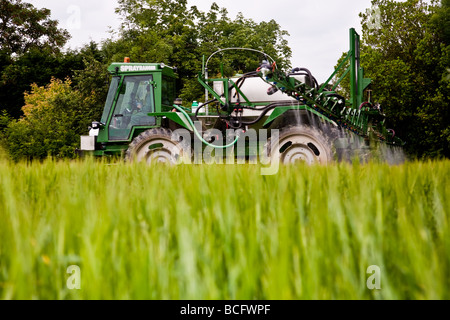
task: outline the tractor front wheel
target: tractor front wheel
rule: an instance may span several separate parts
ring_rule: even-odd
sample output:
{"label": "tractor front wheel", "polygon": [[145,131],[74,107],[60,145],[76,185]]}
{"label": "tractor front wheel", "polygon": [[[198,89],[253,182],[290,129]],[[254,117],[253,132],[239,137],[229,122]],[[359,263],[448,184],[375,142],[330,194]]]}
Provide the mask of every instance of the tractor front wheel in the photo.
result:
{"label": "tractor front wheel", "polygon": [[190,152],[183,145],[182,141],[180,141],[180,137],[174,134],[171,130],[162,128],[153,128],[145,131],[135,138],[130,144],[125,156],[126,161],[133,162],[144,162],[148,164],[153,163],[179,164],[190,156]]}

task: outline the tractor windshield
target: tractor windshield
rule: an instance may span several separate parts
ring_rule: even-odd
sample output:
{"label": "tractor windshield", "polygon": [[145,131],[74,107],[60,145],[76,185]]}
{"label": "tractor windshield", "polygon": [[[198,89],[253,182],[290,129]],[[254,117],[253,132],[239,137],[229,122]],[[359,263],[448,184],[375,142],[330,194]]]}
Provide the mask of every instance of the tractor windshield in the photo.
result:
{"label": "tractor windshield", "polygon": [[103,113],[101,119],[102,124],[106,124],[112,105],[113,102],[116,94],[118,85],[120,80],[120,77],[115,76],[117,77],[113,77],[110,85]]}
{"label": "tractor windshield", "polygon": [[127,140],[133,126],[150,126],[156,123],[155,117],[147,116],[148,113],[154,112],[154,95],[152,83],[152,75],[144,75],[142,76],[126,76],[123,81],[119,89],[119,95],[113,112],[113,116],[109,125],[109,138],[112,140]]}

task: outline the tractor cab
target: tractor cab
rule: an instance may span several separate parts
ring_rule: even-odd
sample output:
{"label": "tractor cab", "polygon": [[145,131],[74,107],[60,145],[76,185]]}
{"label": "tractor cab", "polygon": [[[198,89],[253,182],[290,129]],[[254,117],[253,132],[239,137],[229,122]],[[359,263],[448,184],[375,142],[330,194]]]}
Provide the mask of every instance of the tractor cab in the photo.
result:
{"label": "tractor cab", "polygon": [[81,150],[90,150],[100,154],[108,153],[108,143],[113,141],[117,147],[122,141],[126,145],[138,134],[148,129],[159,125],[160,119],[147,114],[152,113],[163,112],[170,109],[176,96],[176,80],[177,76],[174,69],[161,63],[130,63],[127,57],[123,63],[113,63],[107,68],[112,77],[102,116],[100,122],[93,122],[88,136],[83,136]]}

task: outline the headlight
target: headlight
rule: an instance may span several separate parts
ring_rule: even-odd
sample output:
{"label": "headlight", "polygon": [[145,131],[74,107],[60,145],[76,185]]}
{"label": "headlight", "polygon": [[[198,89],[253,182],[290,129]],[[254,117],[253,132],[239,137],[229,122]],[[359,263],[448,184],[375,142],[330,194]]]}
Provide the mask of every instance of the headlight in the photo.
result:
{"label": "headlight", "polygon": [[99,129],[100,127],[100,123],[95,121],[93,122],[92,123],[91,128],[94,129]]}

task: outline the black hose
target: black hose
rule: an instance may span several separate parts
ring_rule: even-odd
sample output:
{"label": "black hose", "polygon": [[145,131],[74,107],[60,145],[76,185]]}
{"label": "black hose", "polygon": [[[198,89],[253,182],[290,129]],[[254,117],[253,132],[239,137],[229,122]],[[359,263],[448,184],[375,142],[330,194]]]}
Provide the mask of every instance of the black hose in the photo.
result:
{"label": "black hose", "polygon": [[198,117],[199,110],[205,106],[215,101],[217,101],[217,99],[215,98],[213,99],[212,99],[204,103],[199,106],[198,107],[195,113],[195,118],[198,120],[197,116]]}
{"label": "black hose", "polygon": [[[301,105],[297,102],[288,103],[284,102],[276,102],[269,105],[268,105],[263,109],[258,109],[263,111],[255,120],[247,122],[241,122],[241,124],[248,125],[254,124],[260,121],[267,113],[269,111],[277,107],[282,106],[286,106],[290,105],[293,106],[297,106]],[[249,108],[253,110],[259,110],[254,108],[253,108]]]}
{"label": "black hose", "polygon": [[[244,74],[229,88],[229,93],[235,86],[239,88],[240,90],[241,86],[242,88],[243,82],[246,78],[253,77],[257,76],[258,73],[256,71],[252,71]],[[216,97],[200,105],[197,109],[195,113],[195,117],[198,121],[198,114],[200,109],[209,104],[213,102],[217,101]],[[238,93],[237,91],[236,94]]]}
{"label": "black hose", "polygon": [[[230,128],[235,129],[240,129],[242,126],[242,113],[236,117],[234,117],[228,121],[225,122],[229,125]],[[238,126],[235,126],[231,123],[234,121],[236,121],[238,124]],[[235,120],[236,119],[238,120]]]}
{"label": "black hose", "polygon": [[[239,78],[234,85],[229,88],[230,92],[232,90],[234,86],[235,86],[240,89],[243,85],[245,81],[247,78],[256,77],[258,76],[258,72],[254,71],[246,73]],[[237,96],[235,95],[238,95],[238,103],[239,101],[239,94],[237,90],[233,98]]]}
{"label": "black hose", "polygon": [[326,97],[334,97],[340,99],[338,100],[343,100],[341,101],[345,104],[346,99],[342,96],[336,93],[329,93],[331,94],[327,94]]}
{"label": "black hose", "polygon": [[300,71],[304,71],[309,78],[310,83],[309,85],[314,88],[317,89],[318,89],[319,86],[317,81],[315,77],[312,74],[309,69],[296,67],[297,68],[293,68],[289,74],[289,75],[306,75],[301,73],[299,74],[297,73]]}

